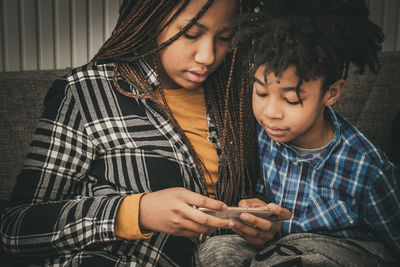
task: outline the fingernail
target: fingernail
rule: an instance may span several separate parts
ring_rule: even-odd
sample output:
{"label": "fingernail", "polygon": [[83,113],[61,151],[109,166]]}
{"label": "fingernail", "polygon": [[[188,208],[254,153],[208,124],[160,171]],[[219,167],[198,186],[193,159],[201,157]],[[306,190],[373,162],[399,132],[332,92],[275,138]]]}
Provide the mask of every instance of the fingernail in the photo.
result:
{"label": "fingernail", "polygon": [[225,204],[223,204],[222,209],[225,210],[226,210],[228,206]]}
{"label": "fingernail", "polygon": [[233,228],[235,224],[233,221],[230,221],[228,225],[230,227],[228,228]]}
{"label": "fingernail", "polygon": [[249,218],[250,217],[246,214],[242,214],[241,216],[241,220],[242,219],[247,221]]}
{"label": "fingernail", "polygon": [[275,205],[268,205],[268,208],[272,211],[274,211],[276,209]]}

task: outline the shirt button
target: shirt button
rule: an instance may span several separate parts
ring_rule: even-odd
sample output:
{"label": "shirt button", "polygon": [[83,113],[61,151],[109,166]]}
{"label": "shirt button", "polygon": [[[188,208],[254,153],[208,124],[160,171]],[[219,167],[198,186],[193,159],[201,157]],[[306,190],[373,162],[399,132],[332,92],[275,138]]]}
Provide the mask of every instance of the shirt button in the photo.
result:
{"label": "shirt button", "polygon": [[294,160],[293,165],[297,166],[298,164],[299,163],[295,161]]}

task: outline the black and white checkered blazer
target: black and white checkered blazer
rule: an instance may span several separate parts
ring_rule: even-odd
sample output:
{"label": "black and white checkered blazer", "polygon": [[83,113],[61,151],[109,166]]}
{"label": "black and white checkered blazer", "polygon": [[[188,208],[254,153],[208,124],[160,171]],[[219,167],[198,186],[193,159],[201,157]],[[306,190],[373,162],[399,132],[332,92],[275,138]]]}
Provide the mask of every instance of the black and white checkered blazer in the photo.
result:
{"label": "black and white checkered blazer", "polygon": [[[173,236],[156,232],[151,239],[141,240],[116,240],[114,226],[117,209],[124,196],[141,192],[150,192],[171,187],[183,187],[202,194],[204,190],[198,171],[181,137],[171,123],[152,107],[150,100],[129,98],[117,91],[113,83],[113,64],[100,64],[92,63],[73,70],[63,78],[56,80],[50,89],[45,99],[45,109],[36,130],[35,135],[12,196],[13,208],[8,209],[3,218],[1,238],[4,248],[11,253],[42,258],[41,264],[53,266],[137,266],[182,266],[189,265],[195,248],[195,242],[187,238]],[[156,87],[157,81],[155,73],[144,61],[140,61],[137,66],[145,75],[151,86]],[[210,136],[220,155],[215,126],[208,117]],[[140,93],[119,77],[119,85],[125,90]]]}

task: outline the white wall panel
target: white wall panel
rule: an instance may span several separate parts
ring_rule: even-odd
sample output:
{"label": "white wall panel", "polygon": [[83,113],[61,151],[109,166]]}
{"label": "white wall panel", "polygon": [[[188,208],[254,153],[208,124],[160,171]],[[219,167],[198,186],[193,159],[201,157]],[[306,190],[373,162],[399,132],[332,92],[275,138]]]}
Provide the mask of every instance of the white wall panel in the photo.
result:
{"label": "white wall panel", "polygon": [[385,0],[384,5],[385,3],[384,9],[383,22],[382,27],[383,25],[383,29],[386,34],[385,39],[385,41],[383,45],[383,50],[386,51],[391,51],[396,50],[397,34],[397,29],[399,28],[397,16],[398,16],[398,6],[400,5],[400,1],[398,0]]}
{"label": "white wall panel", "polygon": [[36,9],[36,5],[35,1],[29,0],[20,0],[20,20],[21,28],[20,26],[21,46],[22,70],[36,70],[38,67],[38,59],[37,55],[38,53],[37,22]]}
{"label": "white wall panel", "polygon": [[375,22],[376,24],[381,25],[383,24],[384,3],[386,1],[384,0],[370,0],[369,2],[370,16],[371,20]]}
{"label": "white wall panel", "polygon": [[[47,69],[75,67],[85,64],[95,55],[102,44],[110,35],[117,21],[119,8],[123,0],[1,0],[0,11],[0,71]],[[383,47],[384,51],[400,50],[400,0],[365,0],[371,11],[371,18],[374,22],[383,27],[386,37]]]}
{"label": "white wall panel", "polygon": [[57,69],[60,69],[70,67],[72,63],[71,46],[71,19],[70,0],[54,0],[55,20],[55,65]]}
{"label": "white wall panel", "polygon": [[385,40],[383,44],[383,51],[393,51],[400,50],[400,39],[399,35],[400,27],[400,0],[369,0],[367,3],[369,4],[371,20],[382,27],[385,35]]}
{"label": "white wall panel", "polygon": [[117,21],[119,13],[120,0],[105,0],[105,13],[104,17],[105,21],[105,25],[104,34],[105,34],[104,39],[105,40],[110,36],[114,28],[115,24]]}
{"label": "white wall panel", "polygon": [[21,50],[19,17],[19,1],[13,0],[2,0],[2,19],[3,27],[4,31],[2,32],[3,36],[4,62],[4,67],[5,71],[15,71],[21,69]]}
{"label": "white wall panel", "polygon": [[397,28],[396,37],[397,35],[396,42],[396,51],[400,51],[400,4],[398,4],[397,13],[397,23],[396,21]]}
{"label": "white wall panel", "polygon": [[55,29],[54,24],[55,20],[54,7],[54,0],[37,0],[38,22],[38,55],[39,69],[43,70],[55,68]]}
{"label": "white wall panel", "polygon": [[88,24],[88,54],[90,59],[95,55],[101,46],[104,42],[105,18],[104,14],[105,14],[104,10],[105,6],[104,4],[104,0],[88,0],[88,19],[89,17]]}
{"label": "white wall panel", "polygon": [[87,32],[88,26],[88,22],[87,1],[77,0],[71,0],[72,2],[71,8],[72,28],[72,33],[71,37],[72,43],[72,66],[79,66],[85,64],[88,60],[88,36]]}
{"label": "white wall panel", "polygon": [[2,3],[0,3],[0,72],[3,72],[4,70],[4,57],[3,52],[4,54],[3,43],[3,17],[4,19]]}

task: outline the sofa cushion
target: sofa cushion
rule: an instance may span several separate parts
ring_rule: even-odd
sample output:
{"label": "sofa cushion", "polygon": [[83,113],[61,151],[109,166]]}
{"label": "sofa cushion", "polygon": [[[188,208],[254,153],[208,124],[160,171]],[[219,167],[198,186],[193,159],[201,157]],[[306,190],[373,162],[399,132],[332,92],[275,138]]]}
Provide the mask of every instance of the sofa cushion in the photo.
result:
{"label": "sofa cushion", "polygon": [[400,109],[399,107],[399,112],[397,113],[395,118],[392,124],[392,128],[391,132],[392,136],[393,158],[393,160],[396,164],[400,166]]}
{"label": "sofa cushion", "polygon": [[342,97],[335,103],[334,108],[341,113],[360,130],[365,134],[374,145],[380,148],[393,160],[395,151],[392,145],[391,126],[397,113],[400,109],[400,52],[386,52],[379,55],[382,67],[378,75],[374,75],[368,70],[361,76],[357,75],[356,69],[352,69],[349,74]]}
{"label": "sofa cushion", "polygon": [[56,78],[64,75],[68,70],[50,71],[4,72],[0,74],[0,199],[8,199],[15,182],[18,173],[22,165],[22,162],[26,155],[28,147],[32,138],[38,119],[42,112],[43,108],[43,100],[46,93],[52,83]]}
{"label": "sofa cushion", "polygon": [[[43,108],[43,99],[52,82],[58,77],[63,76],[68,70],[50,71],[8,72],[0,73],[0,199],[8,199],[10,195],[30,142],[39,117]],[[340,112],[354,124],[377,146],[384,150],[389,157],[393,160],[394,151],[391,141],[391,126],[396,114],[400,109],[400,51],[380,54],[382,68],[378,76],[367,71],[364,75],[360,76],[355,75],[355,69],[351,70],[342,96],[333,107]]]}

